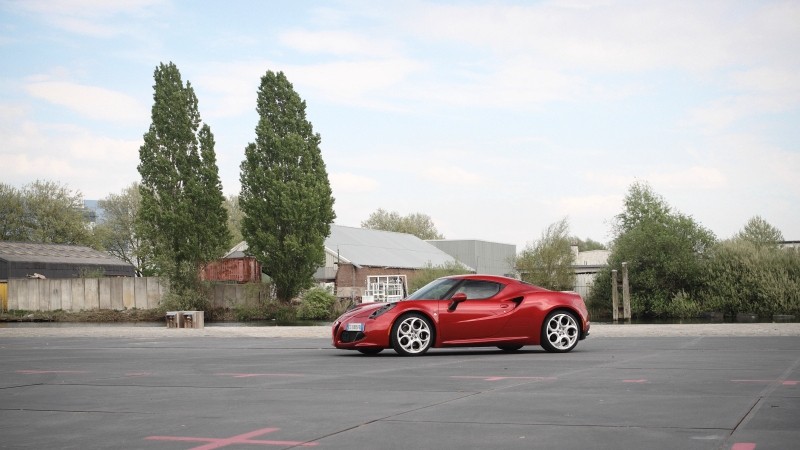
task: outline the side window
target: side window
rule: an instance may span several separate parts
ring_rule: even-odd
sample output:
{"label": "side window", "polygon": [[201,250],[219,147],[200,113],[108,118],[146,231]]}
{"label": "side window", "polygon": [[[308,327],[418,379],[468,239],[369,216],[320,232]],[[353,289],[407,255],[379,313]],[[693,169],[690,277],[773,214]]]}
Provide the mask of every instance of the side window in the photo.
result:
{"label": "side window", "polygon": [[468,280],[462,284],[456,292],[457,293],[465,293],[468,299],[486,299],[491,297],[498,293],[502,287],[502,285],[494,282],[477,280]]}

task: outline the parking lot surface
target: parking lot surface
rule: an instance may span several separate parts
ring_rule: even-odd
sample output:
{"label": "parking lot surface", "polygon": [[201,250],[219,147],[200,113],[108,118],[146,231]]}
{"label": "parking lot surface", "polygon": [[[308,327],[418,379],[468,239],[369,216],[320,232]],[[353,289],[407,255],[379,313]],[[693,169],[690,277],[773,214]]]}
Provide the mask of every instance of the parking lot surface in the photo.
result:
{"label": "parking lot surface", "polygon": [[233,449],[319,448],[324,449],[462,449],[466,448],[543,449],[790,449],[800,443],[800,336],[779,334],[736,336],[684,334],[631,336],[595,333],[569,354],[550,354],[535,346],[510,354],[492,348],[436,349],[421,357],[400,357],[390,350],[373,357],[331,348],[328,337],[258,337],[243,332],[226,338],[217,330],[195,335],[160,331],[129,336],[87,333],[0,333],[0,448]]}

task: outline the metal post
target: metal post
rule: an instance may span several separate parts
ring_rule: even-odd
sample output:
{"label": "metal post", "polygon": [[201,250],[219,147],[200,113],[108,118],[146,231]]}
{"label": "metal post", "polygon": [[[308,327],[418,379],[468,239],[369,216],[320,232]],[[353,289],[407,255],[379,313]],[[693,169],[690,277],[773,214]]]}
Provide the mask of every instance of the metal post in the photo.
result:
{"label": "metal post", "polygon": [[619,291],[617,274],[617,270],[611,270],[612,296],[612,317],[615,322],[619,319]]}
{"label": "metal post", "polygon": [[622,262],[622,285],[623,307],[623,319],[627,320],[631,319],[631,304],[628,271],[627,262]]}

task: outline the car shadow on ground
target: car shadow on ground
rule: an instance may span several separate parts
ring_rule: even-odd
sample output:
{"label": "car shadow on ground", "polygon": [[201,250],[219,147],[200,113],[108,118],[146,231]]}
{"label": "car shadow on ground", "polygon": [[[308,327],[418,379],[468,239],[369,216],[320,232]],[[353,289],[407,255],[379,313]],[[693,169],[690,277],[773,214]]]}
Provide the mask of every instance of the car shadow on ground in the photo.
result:
{"label": "car shadow on ground", "polygon": [[526,347],[515,351],[506,351],[491,347],[481,348],[480,347],[459,349],[449,348],[432,349],[422,355],[408,356],[404,356],[397,353],[393,350],[387,349],[378,354],[370,355],[362,354],[358,351],[342,350],[339,356],[348,357],[361,357],[370,358],[393,357],[405,358],[410,357],[462,356],[495,355],[499,356],[506,355],[541,354],[549,354],[545,350],[540,347],[531,346],[530,349]]}

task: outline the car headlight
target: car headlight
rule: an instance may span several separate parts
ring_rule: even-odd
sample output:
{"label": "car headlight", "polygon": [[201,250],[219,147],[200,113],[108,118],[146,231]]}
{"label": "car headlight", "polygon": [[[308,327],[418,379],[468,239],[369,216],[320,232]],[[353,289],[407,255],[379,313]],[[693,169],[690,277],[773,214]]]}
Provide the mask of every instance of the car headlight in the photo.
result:
{"label": "car headlight", "polygon": [[369,319],[374,319],[394,308],[396,306],[395,303],[390,303],[380,307],[370,314]]}

